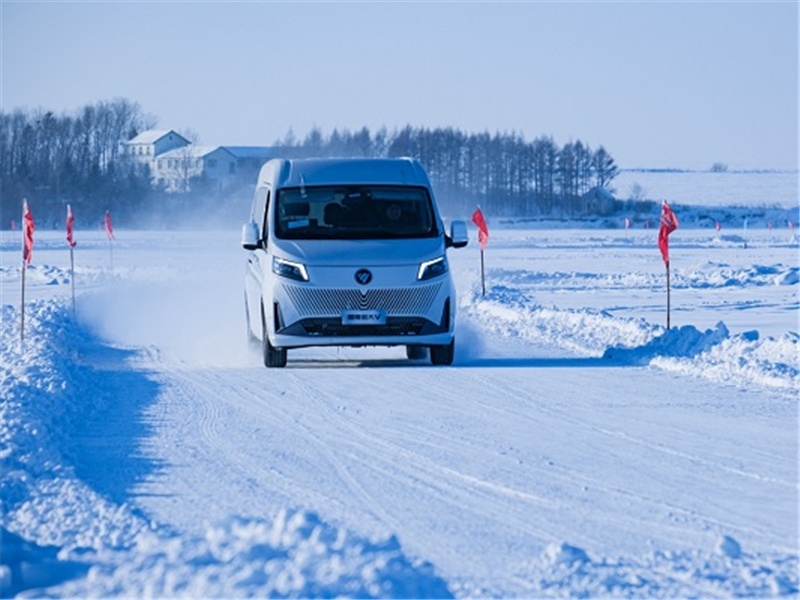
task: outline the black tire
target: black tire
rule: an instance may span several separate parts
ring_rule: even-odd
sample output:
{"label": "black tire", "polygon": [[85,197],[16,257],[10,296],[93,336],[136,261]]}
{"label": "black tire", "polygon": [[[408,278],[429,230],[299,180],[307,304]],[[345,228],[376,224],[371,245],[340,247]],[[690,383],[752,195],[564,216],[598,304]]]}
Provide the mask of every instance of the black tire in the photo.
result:
{"label": "black tire", "polygon": [[431,363],[434,365],[451,365],[454,358],[454,338],[449,344],[440,346],[430,346],[430,353]]}
{"label": "black tire", "polygon": [[414,346],[410,345],[406,347],[406,355],[408,359],[413,360],[419,360],[426,359],[428,354],[427,347],[423,346]]}
{"label": "black tire", "polygon": [[262,347],[264,363],[267,368],[281,368],[286,366],[287,362],[287,350],[284,348],[275,348],[270,342],[268,336],[264,313],[262,305]]}

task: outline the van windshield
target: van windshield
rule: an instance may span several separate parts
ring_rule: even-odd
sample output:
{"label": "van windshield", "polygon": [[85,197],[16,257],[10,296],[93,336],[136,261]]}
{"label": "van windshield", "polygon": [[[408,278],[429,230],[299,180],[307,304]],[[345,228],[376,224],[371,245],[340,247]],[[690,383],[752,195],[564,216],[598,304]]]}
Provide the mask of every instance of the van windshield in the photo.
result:
{"label": "van windshield", "polygon": [[430,197],[425,188],[408,186],[355,185],[351,186],[307,186],[299,188],[286,188],[279,191],[275,201],[276,237],[284,239],[378,239],[434,237],[439,234]]}

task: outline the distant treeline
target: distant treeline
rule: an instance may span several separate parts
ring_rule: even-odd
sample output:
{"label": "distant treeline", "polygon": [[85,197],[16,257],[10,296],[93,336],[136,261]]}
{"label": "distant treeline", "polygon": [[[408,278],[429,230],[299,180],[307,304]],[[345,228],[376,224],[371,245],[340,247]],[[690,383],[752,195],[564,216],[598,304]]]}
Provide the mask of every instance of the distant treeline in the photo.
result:
{"label": "distant treeline", "polygon": [[559,147],[551,137],[541,136],[529,143],[519,134],[470,134],[451,128],[429,129],[409,126],[390,134],[384,129],[372,136],[366,127],[356,132],[335,130],[326,138],[319,129],[314,129],[300,142],[291,133],[278,143],[294,156],[333,156],[413,157],[419,159],[427,171],[444,207],[453,212],[463,212],[478,203],[495,213],[513,216],[553,215],[581,215],[586,207],[580,197],[595,186],[607,187],[620,171],[610,154],[601,146],[594,150],[579,140]]}
{"label": "distant treeline", "polygon": [[96,214],[99,221],[106,209],[114,209],[124,221],[152,191],[149,174],[136,171],[121,154],[122,142],[153,126],[157,120],[143,113],[138,104],[124,99],[117,99],[85,106],[72,115],[43,110],[15,110],[9,113],[0,112],[0,217],[3,228],[8,228],[12,218],[19,222],[22,198],[28,198],[35,220],[43,225],[52,220],[63,219],[64,205],[70,202],[78,215]]}
{"label": "distant treeline", "polygon": [[[44,109],[0,112],[0,226],[8,228],[12,220],[19,221],[22,198],[28,198],[39,224],[56,226],[64,217],[65,204],[70,203],[84,226],[108,209],[114,211],[115,223],[151,226],[169,222],[191,210],[210,219],[237,212],[243,200],[247,203],[256,178],[252,172],[241,172],[236,186],[222,192],[214,191],[197,180],[189,192],[169,193],[151,181],[150,172],[133,166],[123,151],[123,144],[141,132],[154,127],[158,119],[143,112],[139,104],[123,98],[87,105],[73,114],[58,114]],[[551,137],[541,136],[529,142],[516,133],[466,133],[454,128],[425,128],[408,126],[390,133],[384,128],[373,135],[366,127],[354,132],[338,129],[327,135],[315,128],[299,141],[291,133],[274,144],[281,154],[291,157],[310,156],[333,157],[414,157],[419,159],[429,174],[444,211],[462,217],[478,203],[492,213],[505,216],[582,215],[599,209],[582,201],[580,197],[595,186],[607,187],[619,172],[615,162],[602,145],[594,150],[579,140],[559,147]]]}

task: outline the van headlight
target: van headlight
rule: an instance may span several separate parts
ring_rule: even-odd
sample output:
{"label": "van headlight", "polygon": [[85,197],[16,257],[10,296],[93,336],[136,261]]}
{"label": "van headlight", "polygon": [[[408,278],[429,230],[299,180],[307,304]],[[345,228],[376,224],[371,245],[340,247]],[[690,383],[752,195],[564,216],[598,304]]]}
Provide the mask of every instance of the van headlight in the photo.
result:
{"label": "van headlight", "polygon": [[291,261],[276,257],[273,257],[272,270],[277,275],[291,279],[307,282],[309,279],[306,268],[304,264]]}
{"label": "van headlight", "polygon": [[432,260],[421,263],[418,272],[418,280],[421,281],[430,279],[444,274],[448,272],[448,266],[446,258],[443,256]]}

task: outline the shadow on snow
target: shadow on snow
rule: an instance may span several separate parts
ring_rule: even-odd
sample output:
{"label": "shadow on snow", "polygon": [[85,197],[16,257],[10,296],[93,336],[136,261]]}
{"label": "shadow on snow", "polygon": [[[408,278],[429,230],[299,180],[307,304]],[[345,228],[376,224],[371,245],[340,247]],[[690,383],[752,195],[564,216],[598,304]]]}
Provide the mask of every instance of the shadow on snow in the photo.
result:
{"label": "shadow on snow", "polygon": [[147,371],[138,369],[130,364],[136,352],[112,347],[87,334],[77,350],[80,373],[76,373],[81,396],[85,401],[81,402],[73,415],[72,429],[74,433],[68,441],[69,447],[63,449],[63,457],[74,466],[76,475],[96,491],[116,504],[123,504],[137,495],[136,490],[139,485],[163,470],[164,465],[147,453],[147,441],[152,435],[155,422],[148,412],[158,397],[160,386]]}

